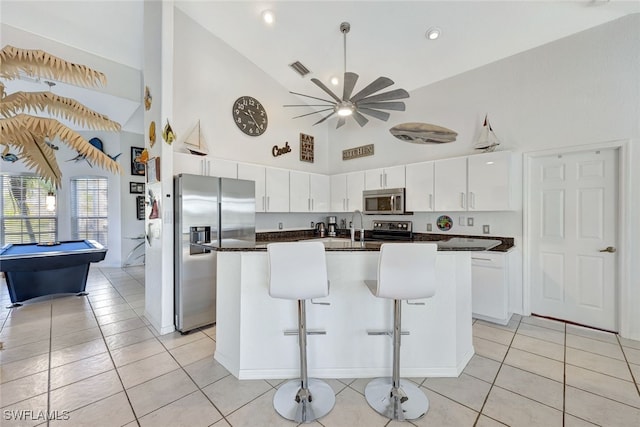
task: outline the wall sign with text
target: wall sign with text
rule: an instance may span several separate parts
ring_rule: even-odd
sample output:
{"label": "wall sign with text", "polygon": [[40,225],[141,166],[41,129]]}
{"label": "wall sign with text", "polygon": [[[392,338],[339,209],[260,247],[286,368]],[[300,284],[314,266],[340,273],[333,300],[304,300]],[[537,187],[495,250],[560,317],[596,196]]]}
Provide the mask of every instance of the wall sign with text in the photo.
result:
{"label": "wall sign with text", "polygon": [[343,150],[342,153],[342,161],[368,156],[374,155],[374,144],[365,145],[349,149]]}
{"label": "wall sign with text", "polygon": [[313,136],[300,133],[300,161],[314,163],[314,138]]}

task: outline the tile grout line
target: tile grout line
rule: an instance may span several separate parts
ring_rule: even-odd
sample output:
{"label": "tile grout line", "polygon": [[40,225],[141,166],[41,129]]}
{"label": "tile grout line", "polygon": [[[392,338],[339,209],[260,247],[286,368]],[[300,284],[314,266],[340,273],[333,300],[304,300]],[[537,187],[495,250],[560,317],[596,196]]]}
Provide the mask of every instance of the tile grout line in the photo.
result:
{"label": "tile grout line", "polygon": [[49,419],[49,414],[51,411],[51,368],[52,350],[51,352],[52,347],[53,327],[53,303],[50,306],[50,316],[49,339],[48,364],[47,379],[47,419],[46,423],[47,427],[49,427],[50,422]]}
{"label": "tile grout line", "polygon": [[634,385],[635,385],[636,390],[640,396],[640,389],[632,370],[630,365],[631,365],[624,350],[624,347],[620,341],[620,337],[616,333],[616,337],[621,350],[626,363]]}
{"label": "tile grout line", "polygon": [[518,322],[518,325],[514,331],[507,349],[503,357],[499,367],[491,384],[488,392],[479,411],[475,421],[473,425],[476,426],[480,419],[481,415],[483,415],[483,411],[486,404],[493,389],[498,376],[503,366],[512,344],[514,340],[518,330],[522,322],[522,316]]}
{"label": "tile grout line", "polygon": [[[99,331],[106,348],[115,372],[119,380],[128,403],[131,409],[134,416],[136,422],[139,427],[140,425],[139,420],[135,410],[132,404],[128,393],[125,387],[120,374],[117,368],[110,349],[108,345],[100,324],[99,325],[92,303],[87,296],[87,300],[91,308],[91,311],[95,319],[98,324]],[[105,275],[99,267],[98,269],[101,274],[108,280],[111,285],[122,298],[122,296],[113,285],[110,278]],[[105,398],[98,400],[98,402],[105,399]]]}

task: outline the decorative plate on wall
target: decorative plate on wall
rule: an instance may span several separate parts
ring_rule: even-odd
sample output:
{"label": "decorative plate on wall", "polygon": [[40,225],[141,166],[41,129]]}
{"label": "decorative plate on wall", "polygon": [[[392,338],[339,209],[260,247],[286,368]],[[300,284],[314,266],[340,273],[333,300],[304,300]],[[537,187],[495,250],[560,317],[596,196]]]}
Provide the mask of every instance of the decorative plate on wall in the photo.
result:
{"label": "decorative plate on wall", "polygon": [[447,231],[451,229],[453,224],[452,218],[446,215],[443,215],[438,217],[436,222],[438,229],[442,230],[443,231]]}

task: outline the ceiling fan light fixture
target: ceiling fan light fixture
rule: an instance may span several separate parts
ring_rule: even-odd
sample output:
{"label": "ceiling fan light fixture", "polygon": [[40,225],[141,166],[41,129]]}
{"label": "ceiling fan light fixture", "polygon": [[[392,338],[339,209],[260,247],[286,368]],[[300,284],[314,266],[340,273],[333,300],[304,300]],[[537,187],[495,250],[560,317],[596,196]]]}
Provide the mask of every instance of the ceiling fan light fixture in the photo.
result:
{"label": "ceiling fan light fixture", "polygon": [[272,25],[275,20],[275,16],[274,13],[270,10],[264,10],[261,15],[262,15],[262,18],[265,23],[270,25],[271,23]]}
{"label": "ceiling fan light fixture", "polygon": [[332,76],[334,77],[331,77],[330,81],[332,85],[337,86],[340,82],[339,78],[336,76]]}
{"label": "ceiling fan light fixture", "polygon": [[440,29],[436,27],[433,27],[428,29],[425,35],[426,35],[427,39],[432,40],[436,40],[441,35],[441,31]]}
{"label": "ceiling fan light fixture", "polygon": [[352,102],[346,101],[342,101],[335,106],[335,110],[338,115],[342,117],[346,117],[352,115],[355,108],[355,107]]}

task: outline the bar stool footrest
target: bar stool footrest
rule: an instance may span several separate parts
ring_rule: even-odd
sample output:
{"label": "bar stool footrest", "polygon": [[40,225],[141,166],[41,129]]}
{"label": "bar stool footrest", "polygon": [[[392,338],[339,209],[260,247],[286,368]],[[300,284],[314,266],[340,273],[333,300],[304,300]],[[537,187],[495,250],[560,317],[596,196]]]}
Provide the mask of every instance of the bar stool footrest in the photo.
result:
{"label": "bar stool footrest", "polygon": [[331,411],[335,404],[335,394],[332,388],[324,381],[312,378],[308,380],[308,389],[311,400],[302,399],[299,403],[296,399],[301,388],[301,383],[300,379],[292,380],[280,386],[275,395],[273,401],[274,408],[280,415],[286,419],[302,423],[309,423],[326,415]]}
{"label": "bar stool footrest", "polygon": [[392,398],[392,378],[376,378],[368,383],[365,389],[365,397],[369,405],[378,413],[390,419],[399,421],[419,419],[426,414],[429,408],[429,400],[422,390],[421,390],[412,381],[400,379],[400,387]]}

